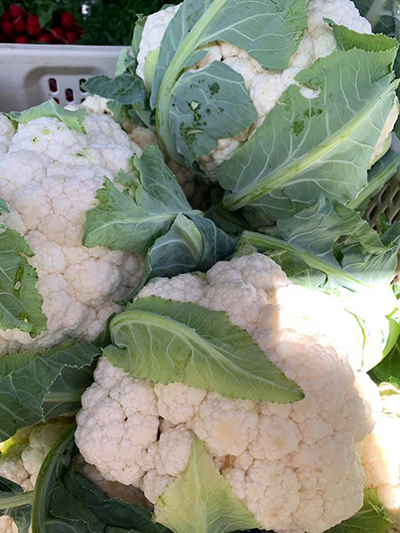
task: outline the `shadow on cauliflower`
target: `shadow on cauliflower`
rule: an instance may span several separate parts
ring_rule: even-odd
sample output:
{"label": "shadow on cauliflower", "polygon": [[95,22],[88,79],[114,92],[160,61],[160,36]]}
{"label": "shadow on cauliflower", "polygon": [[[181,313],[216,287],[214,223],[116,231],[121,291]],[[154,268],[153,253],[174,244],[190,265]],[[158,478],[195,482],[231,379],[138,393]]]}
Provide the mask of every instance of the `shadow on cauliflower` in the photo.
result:
{"label": "shadow on cauliflower", "polygon": [[139,298],[157,296],[182,302],[192,302],[210,310],[225,311],[233,324],[247,331],[277,366],[303,389],[305,399],[291,404],[265,403],[227,398],[218,393],[193,388],[180,383],[156,384],[133,377],[102,357],[94,374],[95,382],[82,396],[82,408],[77,417],[76,442],[82,455],[105,479],[140,488],[148,500],[154,504],[157,519],[157,502],[168,486],[188,468],[194,433],[204,443],[215,464],[232,488],[236,496],[254,516],[257,522],[267,530],[320,533],[350,517],[362,506],[365,481],[361,460],[361,443],[372,430],[380,405],[378,391],[368,376],[357,368],[362,345],[357,322],[330,297],[292,284],[277,264],[259,253],[225,262],[219,262],[203,277],[187,274],[170,279],[158,278],[151,281],[139,294]]}

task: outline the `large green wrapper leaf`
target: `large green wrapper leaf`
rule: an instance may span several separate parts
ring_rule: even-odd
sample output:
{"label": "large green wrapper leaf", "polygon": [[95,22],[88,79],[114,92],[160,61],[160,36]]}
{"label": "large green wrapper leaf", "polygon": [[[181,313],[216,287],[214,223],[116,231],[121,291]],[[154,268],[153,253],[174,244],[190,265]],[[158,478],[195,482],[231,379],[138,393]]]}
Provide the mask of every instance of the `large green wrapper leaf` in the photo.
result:
{"label": "large green wrapper leaf", "polygon": [[201,71],[185,72],[174,87],[171,109],[169,116],[169,128],[173,133],[173,137],[178,153],[182,155],[186,164],[191,164],[197,159],[209,153],[217,147],[219,139],[233,137],[243,131],[247,130],[258,118],[257,112],[247,92],[243,78],[226,64],[216,61]]}
{"label": "large green wrapper leaf", "polygon": [[181,303],[156,297],[135,300],[126,311],[116,316],[111,323],[111,336],[113,344],[105,348],[104,355],[114,365],[137,377],[158,383],[167,384],[177,382],[204,390],[217,392],[227,397],[261,401],[288,403],[303,399],[304,395],[299,387],[285,376],[268,358],[268,354],[262,351],[247,332],[232,324],[224,312],[211,311],[192,303]]}
{"label": "large green wrapper leaf", "polygon": [[113,533],[171,533],[166,528],[153,522],[151,513],[148,509],[113,498],[108,497],[90,481],[75,470],[73,461],[78,452],[74,442],[74,435],[75,427],[72,427],[54,446],[47,456],[41,467],[35,488],[35,498],[32,510],[32,533]]}
{"label": "large green wrapper leaf", "polygon": [[80,396],[92,381],[92,364],[96,356],[100,355],[100,349],[89,343],[75,344],[71,342],[39,355],[31,354],[10,353],[0,357],[0,439],[5,440],[15,434],[17,429],[43,421],[50,418],[76,410],[80,407]]}
{"label": "large green wrapper leaf", "polygon": [[358,49],[336,52],[300,72],[296,78],[300,84],[317,92],[318,96],[310,99],[302,96],[299,87],[293,85],[288,88],[253,136],[219,167],[218,179],[223,188],[228,190],[223,204],[232,211],[245,206],[261,224],[266,220],[287,217],[315,202],[321,193],[344,204],[352,200],[367,184],[367,173],[373,152],[387,118],[393,106],[397,85],[391,68],[398,49],[394,46],[388,50],[374,52]]}
{"label": "large green wrapper leaf", "polygon": [[30,266],[26,258],[34,255],[27,242],[17,231],[7,228],[0,229],[0,329],[17,329],[30,334],[33,338],[46,329],[47,319],[42,310],[43,300],[37,289],[38,276],[36,270]]}
{"label": "large green wrapper leaf", "polygon": [[[302,211],[290,218],[278,220],[276,235],[272,236],[259,233],[244,231],[243,240],[252,244],[258,249],[272,254],[281,261],[286,261],[287,256],[300,260],[310,268],[325,273],[330,287],[345,287],[352,290],[365,290],[379,283],[391,283],[397,267],[397,254],[400,242],[400,224],[395,222],[390,233],[380,239],[378,235],[358,213],[336,202],[332,202],[321,197],[315,205]],[[287,252],[278,256],[276,251]]]}
{"label": "large green wrapper leaf", "polygon": [[364,497],[364,506],[352,517],[338,525],[330,529],[325,533],[389,533],[394,526],[388,517],[382,504],[379,500],[375,491],[371,489],[366,489]]}
{"label": "large green wrapper leaf", "polygon": [[202,442],[195,436],[193,442],[191,455],[187,471],[169,485],[157,502],[155,508],[156,520],[165,525],[176,533],[226,533],[254,528],[258,528],[258,524],[248,509],[237,499],[228,483],[220,473],[209,456]]}
{"label": "large green wrapper leaf", "polygon": [[[307,18],[304,0],[269,0],[255,4],[242,0],[215,0],[211,3],[207,0],[185,0],[167,28],[162,41],[151,93],[151,106],[156,109],[156,119],[159,136],[171,157],[179,158],[169,130],[169,116],[172,93],[176,82],[184,69],[199,60],[198,48],[217,41],[227,41],[246,50],[268,70],[278,70],[288,66],[289,60],[298,47],[301,35],[307,25]],[[212,128],[210,120],[208,130]]]}
{"label": "large green wrapper leaf", "polygon": [[82,243],[89,247],[103,246],[113,250],[123,250],[140,253],[145,253],[158,237],[168,231],[178,213],[186,213],[201,214],[192,209],[174,175],[167,166],[158,147],[149,145],[144,151],[140,159],[135,156],[134,163],[138,176],[121,173],[120,178],[128,189],[122,192],[115,187],[110,180],[106,179],[103,188],[97,191],[97,198],[101,201],[97,207],[86,214],[86,225]]}
{"label": "large green wrapper leaf", "polygon": [[83,121],[87,113],[85,109],[79,109],[75,111],[72,111],[65,109],[60,105],[56,103],[54,99],[51,99],[39,105],[22,112],[16,112],[8,113],[7,115],[11,120],[20,124],[26,124],[32,120],[45,117],[48,118],[56,118],[66,124],[71,129],[81,133],[86,133],[83,125]]}

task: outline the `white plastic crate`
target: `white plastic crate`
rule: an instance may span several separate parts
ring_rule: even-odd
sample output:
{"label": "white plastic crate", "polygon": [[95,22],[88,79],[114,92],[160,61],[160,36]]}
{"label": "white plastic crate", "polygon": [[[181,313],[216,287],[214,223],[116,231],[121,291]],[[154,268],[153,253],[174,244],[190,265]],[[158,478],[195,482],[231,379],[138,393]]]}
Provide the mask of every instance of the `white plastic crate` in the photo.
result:
{"label": "white plastic crate", "polygon": [[86,95],[81,89],[81,82],[93,76],[100,75],[113,76],[118,58],[123,47],[103,46],[8,44],[0,44],[0,111],[21,111],[38,104],[51,97],[55,98],[61,105],[80,103]]}

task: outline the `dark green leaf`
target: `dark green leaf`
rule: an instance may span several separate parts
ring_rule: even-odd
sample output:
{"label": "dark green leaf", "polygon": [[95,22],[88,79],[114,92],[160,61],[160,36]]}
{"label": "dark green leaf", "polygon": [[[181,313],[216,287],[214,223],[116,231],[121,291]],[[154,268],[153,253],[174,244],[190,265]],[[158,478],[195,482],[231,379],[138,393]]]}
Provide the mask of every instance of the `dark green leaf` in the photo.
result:
{"label": "dark green leaf", "polygon": [[147,509],[113,498],[109,498],[97,487],[74,469],[73,460],[78,452],[74,443],[74,433],[75,429],[73,426],[55,445],[47,456],[40,470],[35,489],[35,498],[32,510],[32,525],[33,533],[109,533],[114,530],[123,533],[170,533],[167,529],[160,525],[153,523],[151,512]]}
{"label": "dark green leaf", "polygon": [[110,78],[103,75],[91,78],[84,84],[83,89],[92,94],[96,94],[102,97],[113,100],[122,104],[133,104],[144,101],[146,96],[145,88],[142,80],[137,76],[130,73],[124,73],[114,78]]}
{"label": "dark green leaf", "polygon": [[27,333],[34,337],[46,329],[47,319],[42,310],[43,300],[37,289],[38,276],[36,270],[29,265],[26,258],[34,255],[25,239],[17,231],[7,228],[0,228],[0,328],[4,330],[16,328]]}
{"label": "dark green leaf", "polygon": [[247,91],[242,76],[224,63],[215,61],[206,68],[199,71],[189,71],[184,73],[174,87],[169,116],[169,127],[173,134],[173,139],[177,150],[183,157],[186,165],[190,165],[197,159],[209,153],[217,147],[219,139],[233,137],[241,132],[246,130],[257,121],[258,115]]}
{"label": "dark green leaf", "polygon": [[41,354],[30,354],[10,353],[0,357],[0,439],[5,440],[13,435],[20,428],[78,409],[80,405],[80,396],[92,381],[92,364],[95,357],[100,354],[100,349],[89,343],[76,344],[72,341]]}
{"label": "dark green leaf", "polygon": [[24,493],[21,487],[13,482],[4,478],[0,477],[0,516],[8,516],[13,519],[17,526],[19,533],[29,533],[30,518],[31,512],[31,505],[33,501],[34,495],[32,491]]}
{"label": "dark green leaf", "polygon": [[144,273],[141,281],[133,294],[129,296],[128,301],[143,287],[148,280],[157,277],[172,277],[180,274],[197,271],[207,272],[217,261],[222,260],[234,252],[236,241],[225,233],[210,220],[195,216],[186,216],[180,213],[176,218],[169,231],[164,235],[158,238],[149,249],[146,257]]}

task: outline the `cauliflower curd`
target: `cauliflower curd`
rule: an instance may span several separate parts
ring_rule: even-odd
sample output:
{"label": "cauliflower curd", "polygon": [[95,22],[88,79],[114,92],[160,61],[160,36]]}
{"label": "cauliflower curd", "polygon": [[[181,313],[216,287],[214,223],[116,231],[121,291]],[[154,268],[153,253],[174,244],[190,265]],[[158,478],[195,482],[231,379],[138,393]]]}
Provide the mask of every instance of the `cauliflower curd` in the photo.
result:
{"label": "cauliflower curd", "polygon": [[356,320],[336,304],[333,298],[292,284],[278,265],[260,253],[215,264],[204,278],[188,274],[180,275],[172,279],[160,278],[151,281],[139,294],[139,299],[154,295],[182,302],[192,302],[212,310],[224,310],[234,324],[246,330],[276,365],[302,388],[306,398],[291,404],[262,403],[246,400],[235,400],[177,383],[160,385],[134,378],[102,357],[95,372],[95,382],[82,396],[82,408],[77,417],[76,442],[85,460],[94,466],[105,479],[139,487],[154,505],[168,484],[187,469],[194,433],[204,442],[215,463],[238,497],[264,529],[294,533],[320,533],[350,517],[362,507],[365,481],[361,460],[361,443],[372,430],[380,409],[379,393],[367,375],[357,370],[355,352],[361,352],[362,342]]}
{"label": "cauliflower curd", "polygon": [[[225,63],[243,77],[246,88],[257,111],[258,117],[257,123],[233,138],[219,139],[217,148],[199,160],[200,166],[211,179],[214,175],[216,168],[229,158],[240,146],[246,142],[262,123],[289,85],[297,84],[295,77],[300,71],[310,66],[320,58],[328,56],[339,49],[332,30],[324,19],[332,20],[336,24],[344,26],[356,32],[370,34],[372,33],[371,25],[359,12],[351,0],[306,0],[306,7],[308,14],[308,28],[303,37],[297,50],[290,59],[289,66],[285,70],[272,72],[264,70],[262,66],[244,50],[231,44],[222,42],[204,47],[208,52],[205,58],[198,62],[191,70],[202,70],[215,61]],[[137,74],[144,80],[146,57],[158,49],[169,23],[175,15],[181,4],[153,13],[148,17],[144,26],[138,56]],[[388,139],[393,128],[399,113],[397,100],[396,100],[371,157],[371,163],[376,161],[386,151]],[[303,87],[300,91],[305,98],[312,98],[318,93]]]}
{"label": "cauliflower curd", "polygon": [[82,122],[87,133],[78,133],[56,118],[38,118],[19,125],[16,132],[9,118],[0,114],[0,196],[6,200],[10,212],[3,215],[5,225],[18,231],[26,240],[36,255],[28,261],[38,272],[38,289],[43,298],[43,311],[47,317],[47,330],[33,340],[28,334],[15,330],[0,331],[0,353],[22,348],[30,351],[46,348],[72,337],[93,340],[103,328],[108,317],[120,308],[113,301],[126,297],[136,284],[142,272],[142,258],[122,251],[109,251],[104,248],[85,248],[82,243],[86,212],[97,205],[96,192],[102,186],[105,177],[115,182],[119,169],[130,170],[130,157],[142,151],[109,115],[104,114],[100,105],[95,113],[88,113]]}

